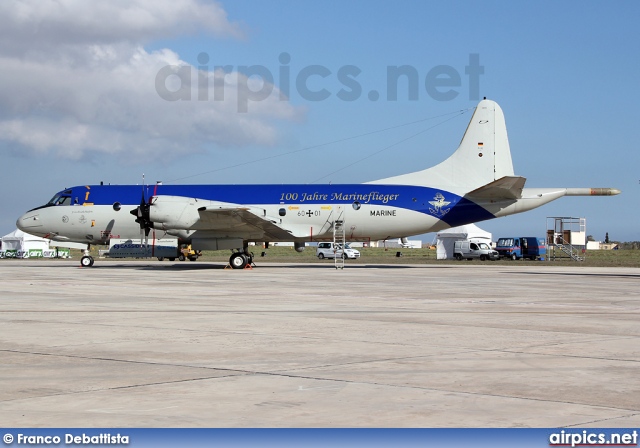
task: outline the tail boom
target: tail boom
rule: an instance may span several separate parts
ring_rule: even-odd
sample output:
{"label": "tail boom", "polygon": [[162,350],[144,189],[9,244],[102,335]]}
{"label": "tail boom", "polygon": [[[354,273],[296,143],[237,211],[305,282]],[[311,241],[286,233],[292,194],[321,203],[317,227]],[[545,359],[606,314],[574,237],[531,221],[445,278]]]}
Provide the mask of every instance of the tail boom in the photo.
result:
{"label": "tail boom", "polygon": [[528,211],[565,196],[610,196],[620,194],[620,190],[613,188],[525,188],[522,192],[522,197],[517,200],[478,204],[484,207],[496,217],[501,217]]}
{"label": "tail boom", "polygon": [[566,196],[609,196],[621,194],[621,190],[613,188],[566,188]]}

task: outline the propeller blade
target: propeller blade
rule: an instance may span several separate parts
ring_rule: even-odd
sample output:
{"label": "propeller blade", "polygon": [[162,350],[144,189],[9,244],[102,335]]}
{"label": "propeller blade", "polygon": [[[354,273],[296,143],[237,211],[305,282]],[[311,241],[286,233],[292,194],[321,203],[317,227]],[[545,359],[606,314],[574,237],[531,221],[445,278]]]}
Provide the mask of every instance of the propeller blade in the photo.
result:
{"label": "propeller blade", "polygon": [[153,226],[153,223],[150,218],[151,200],[150,197],[149,202],[145,201],[144,192],[144,187],[143,189],[140,204],[136,209],[129,211],[132,215],[136,216],[135,222],[139,223],[140,227],[140,244],[147,246],[148,244],[148,238],[150,230]]}

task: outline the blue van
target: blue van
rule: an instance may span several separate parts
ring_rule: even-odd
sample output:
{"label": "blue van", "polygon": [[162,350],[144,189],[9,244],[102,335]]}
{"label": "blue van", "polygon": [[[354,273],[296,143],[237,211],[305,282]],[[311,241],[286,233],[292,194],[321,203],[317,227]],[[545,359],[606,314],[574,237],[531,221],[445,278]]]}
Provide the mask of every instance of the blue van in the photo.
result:
{"label": "blue van", "polygon": [[524,259],[535,260],[539,258],[543,258],[546,254],[546,244],[544,238],[528,237],[509,237],[505,238],[499,238],[497,242],[496,249],[499,254],[500,258],[509,258],[513,260]]}

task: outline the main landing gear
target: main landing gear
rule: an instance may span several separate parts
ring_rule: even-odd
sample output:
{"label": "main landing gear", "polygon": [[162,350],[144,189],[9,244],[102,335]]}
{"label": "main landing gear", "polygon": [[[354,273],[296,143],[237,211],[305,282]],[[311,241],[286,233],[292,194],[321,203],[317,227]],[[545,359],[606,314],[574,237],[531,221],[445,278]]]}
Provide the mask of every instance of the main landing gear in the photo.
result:
{"label": "main landing gear", "polygon": [[245,248],[243,251],[234,252],[231,256],[229,260],[229,265],[234,269],[243,269],[247,266],[253,264],[253,254]]}

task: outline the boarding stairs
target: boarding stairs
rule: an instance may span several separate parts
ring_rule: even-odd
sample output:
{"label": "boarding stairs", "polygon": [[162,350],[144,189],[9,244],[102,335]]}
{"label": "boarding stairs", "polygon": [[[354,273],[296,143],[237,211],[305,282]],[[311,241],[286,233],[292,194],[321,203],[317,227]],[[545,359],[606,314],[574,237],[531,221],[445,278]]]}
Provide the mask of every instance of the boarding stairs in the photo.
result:
{"label": "boarding stairs", "polygon": [[580,255],[580,251],[569,243],[565,241],[563,237],[559,237],[556,242],[555,246],[566,254],[575,261],[584,261],[585,257]]}
{"label": "boarding stairs", "polygon": [[337,247],[338,248],[342,248],[342,254],[339,256],[337,252],[335,253],[334,260],[334,264],[336,269],[344,269],[345,261],[344,257],[345,239],[346,239],[344,221],[342,220],[335,220],[333,224],[333,244],[334,250],[338,251]]}

